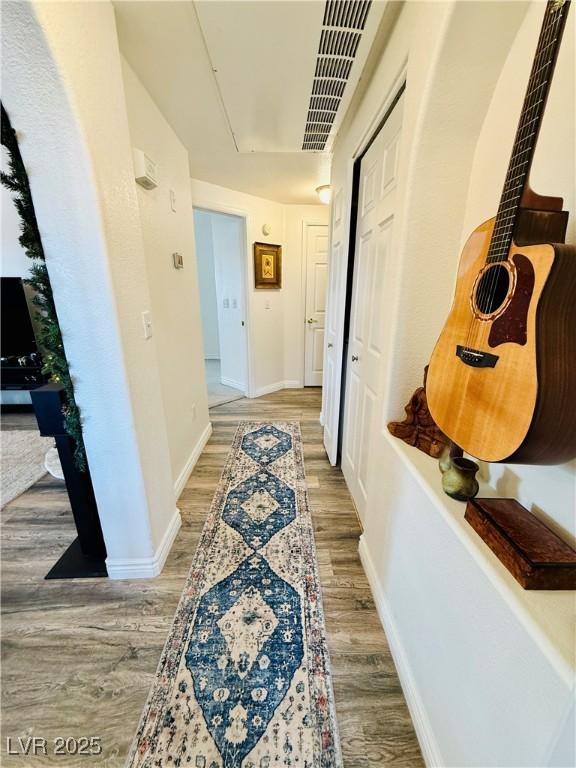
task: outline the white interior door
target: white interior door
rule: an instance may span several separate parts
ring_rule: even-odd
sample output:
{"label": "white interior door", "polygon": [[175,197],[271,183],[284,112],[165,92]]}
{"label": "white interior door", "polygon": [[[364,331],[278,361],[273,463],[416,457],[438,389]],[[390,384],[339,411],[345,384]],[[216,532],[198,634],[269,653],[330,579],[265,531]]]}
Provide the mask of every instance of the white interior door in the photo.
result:
{"label": "white interior door", "polygon": [[220,348],[220,383],[247,392],[247,362],[245,316],[244,263],[244,221],[237,216],[213,212],[210,216],[212,227],[212,244],[214,256],[216,291],[218,303],[218,324]]}
{"label": "white interior door", "polygon": [[367,492],[367,471],[376,422],[384,344],[387,332],[382,321],[385,274],[392,242],[396,201],[397,173],[403,101],[401,98],[361,162],[359,195],[351,312],[346,364],[346,383],[342,451],[342,469],[360,516],[364,520]]}
{"label": "white interior door", "polygon": [[305,234],[306,240],[306,282],[305,305],[305,365],[304,382],[305,386],[322,386],[326,305],[326,298],[328,267],[328,225],[307,225]]}
{"label": "white interior door", "polygon": [[331,209],[330,250],[325,342],[323,389],[321,420],[324,428],[323,440],[330,463],[336,466],[338,455],[339,406],[341,386],[342,352],[344,321],[344,303],[347,250],[345,246],[347,234],[344,193],[344,186],[336,188]]}

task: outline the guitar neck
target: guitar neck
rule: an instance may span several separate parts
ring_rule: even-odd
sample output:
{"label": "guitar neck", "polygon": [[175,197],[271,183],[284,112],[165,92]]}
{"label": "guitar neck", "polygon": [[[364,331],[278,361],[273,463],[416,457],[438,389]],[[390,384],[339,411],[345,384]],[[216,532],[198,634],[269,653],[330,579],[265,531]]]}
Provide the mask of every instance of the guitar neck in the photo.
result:
{"label": "guitar neck", "polygon": [[487,258],[488,263],[506,260],[512,241],[521,198],[527,183],[539,131],[547,99],[571,0],[548,0],[547,5],[519,122],[504,186],[497,213],[493,234]]}

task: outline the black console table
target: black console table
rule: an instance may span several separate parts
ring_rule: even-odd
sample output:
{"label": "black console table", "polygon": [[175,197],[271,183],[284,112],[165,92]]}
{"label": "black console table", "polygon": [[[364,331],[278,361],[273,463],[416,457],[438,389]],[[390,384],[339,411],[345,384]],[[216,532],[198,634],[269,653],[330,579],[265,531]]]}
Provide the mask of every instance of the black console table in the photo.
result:
{"label": "black console table", "polygon": [[1,366],[2,390],[7,391],[22,391],[31,390],[42,385],[45,381],[41,366],[31,365],[24,366],[7,364],[3,361]]}
{"label": "black console table", "polygon": [[63,386],[49,383],[31,391],[31,397],[41,435],[54,437],[59,455],[78,536],[50,571],[45,578],[49,579],[107,577],[105,561],[106,551],[91,479],[89,471],[79,472],[74,463],[74,441],[65,431],[62,411],[63,399]]}

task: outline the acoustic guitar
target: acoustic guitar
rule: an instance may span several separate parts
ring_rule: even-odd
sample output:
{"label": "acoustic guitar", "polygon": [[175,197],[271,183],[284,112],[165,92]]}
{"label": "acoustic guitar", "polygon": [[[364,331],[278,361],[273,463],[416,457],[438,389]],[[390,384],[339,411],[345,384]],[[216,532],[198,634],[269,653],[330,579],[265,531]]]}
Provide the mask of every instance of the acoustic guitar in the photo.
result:
{"label": "acoustic guitar", "polygon": [[564,245],[568,217],[561,198],[539,196],[529,188],[529,172],[569,7],[569,0],[548,1],[497,215],[479,226],[468,239],[461,254],[452,309],[431,357],[426,388],[430,412],[439,427],[454,443],[473,456],[486,461],[543,464],[563,463],[576,456],[576,247]]}

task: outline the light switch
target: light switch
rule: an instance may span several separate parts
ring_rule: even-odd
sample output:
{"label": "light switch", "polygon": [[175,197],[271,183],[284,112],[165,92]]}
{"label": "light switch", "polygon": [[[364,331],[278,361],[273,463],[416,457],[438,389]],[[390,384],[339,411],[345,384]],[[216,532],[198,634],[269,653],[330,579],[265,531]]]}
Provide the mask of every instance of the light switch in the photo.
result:
{"label": "light switch", "polygon": [[266,300],[265,306],[265,310],[271,310],[271,304],[270,300]]}
{"label": "light switch", "polygon": [[171,210],[176,213],[176,195],[174,190],[170,189],[169,193],[170,195],[170,200]]}
{"label": "light switch", "polygon": [[223,301],[223,308],[225,309],[229,309],[230,303],[228,298],[224,298]]}
{"label": "light switch", "polygon": [[232,300],[232,309],[237,309],[238,305],[237,300],[238,299],[234,298]]}
{"label": "light switch", "polygon": [[148,339],[152,337],[152,320],[150,311],[147,310],[142,312],[142,320],[144,332],[144,339]]}

